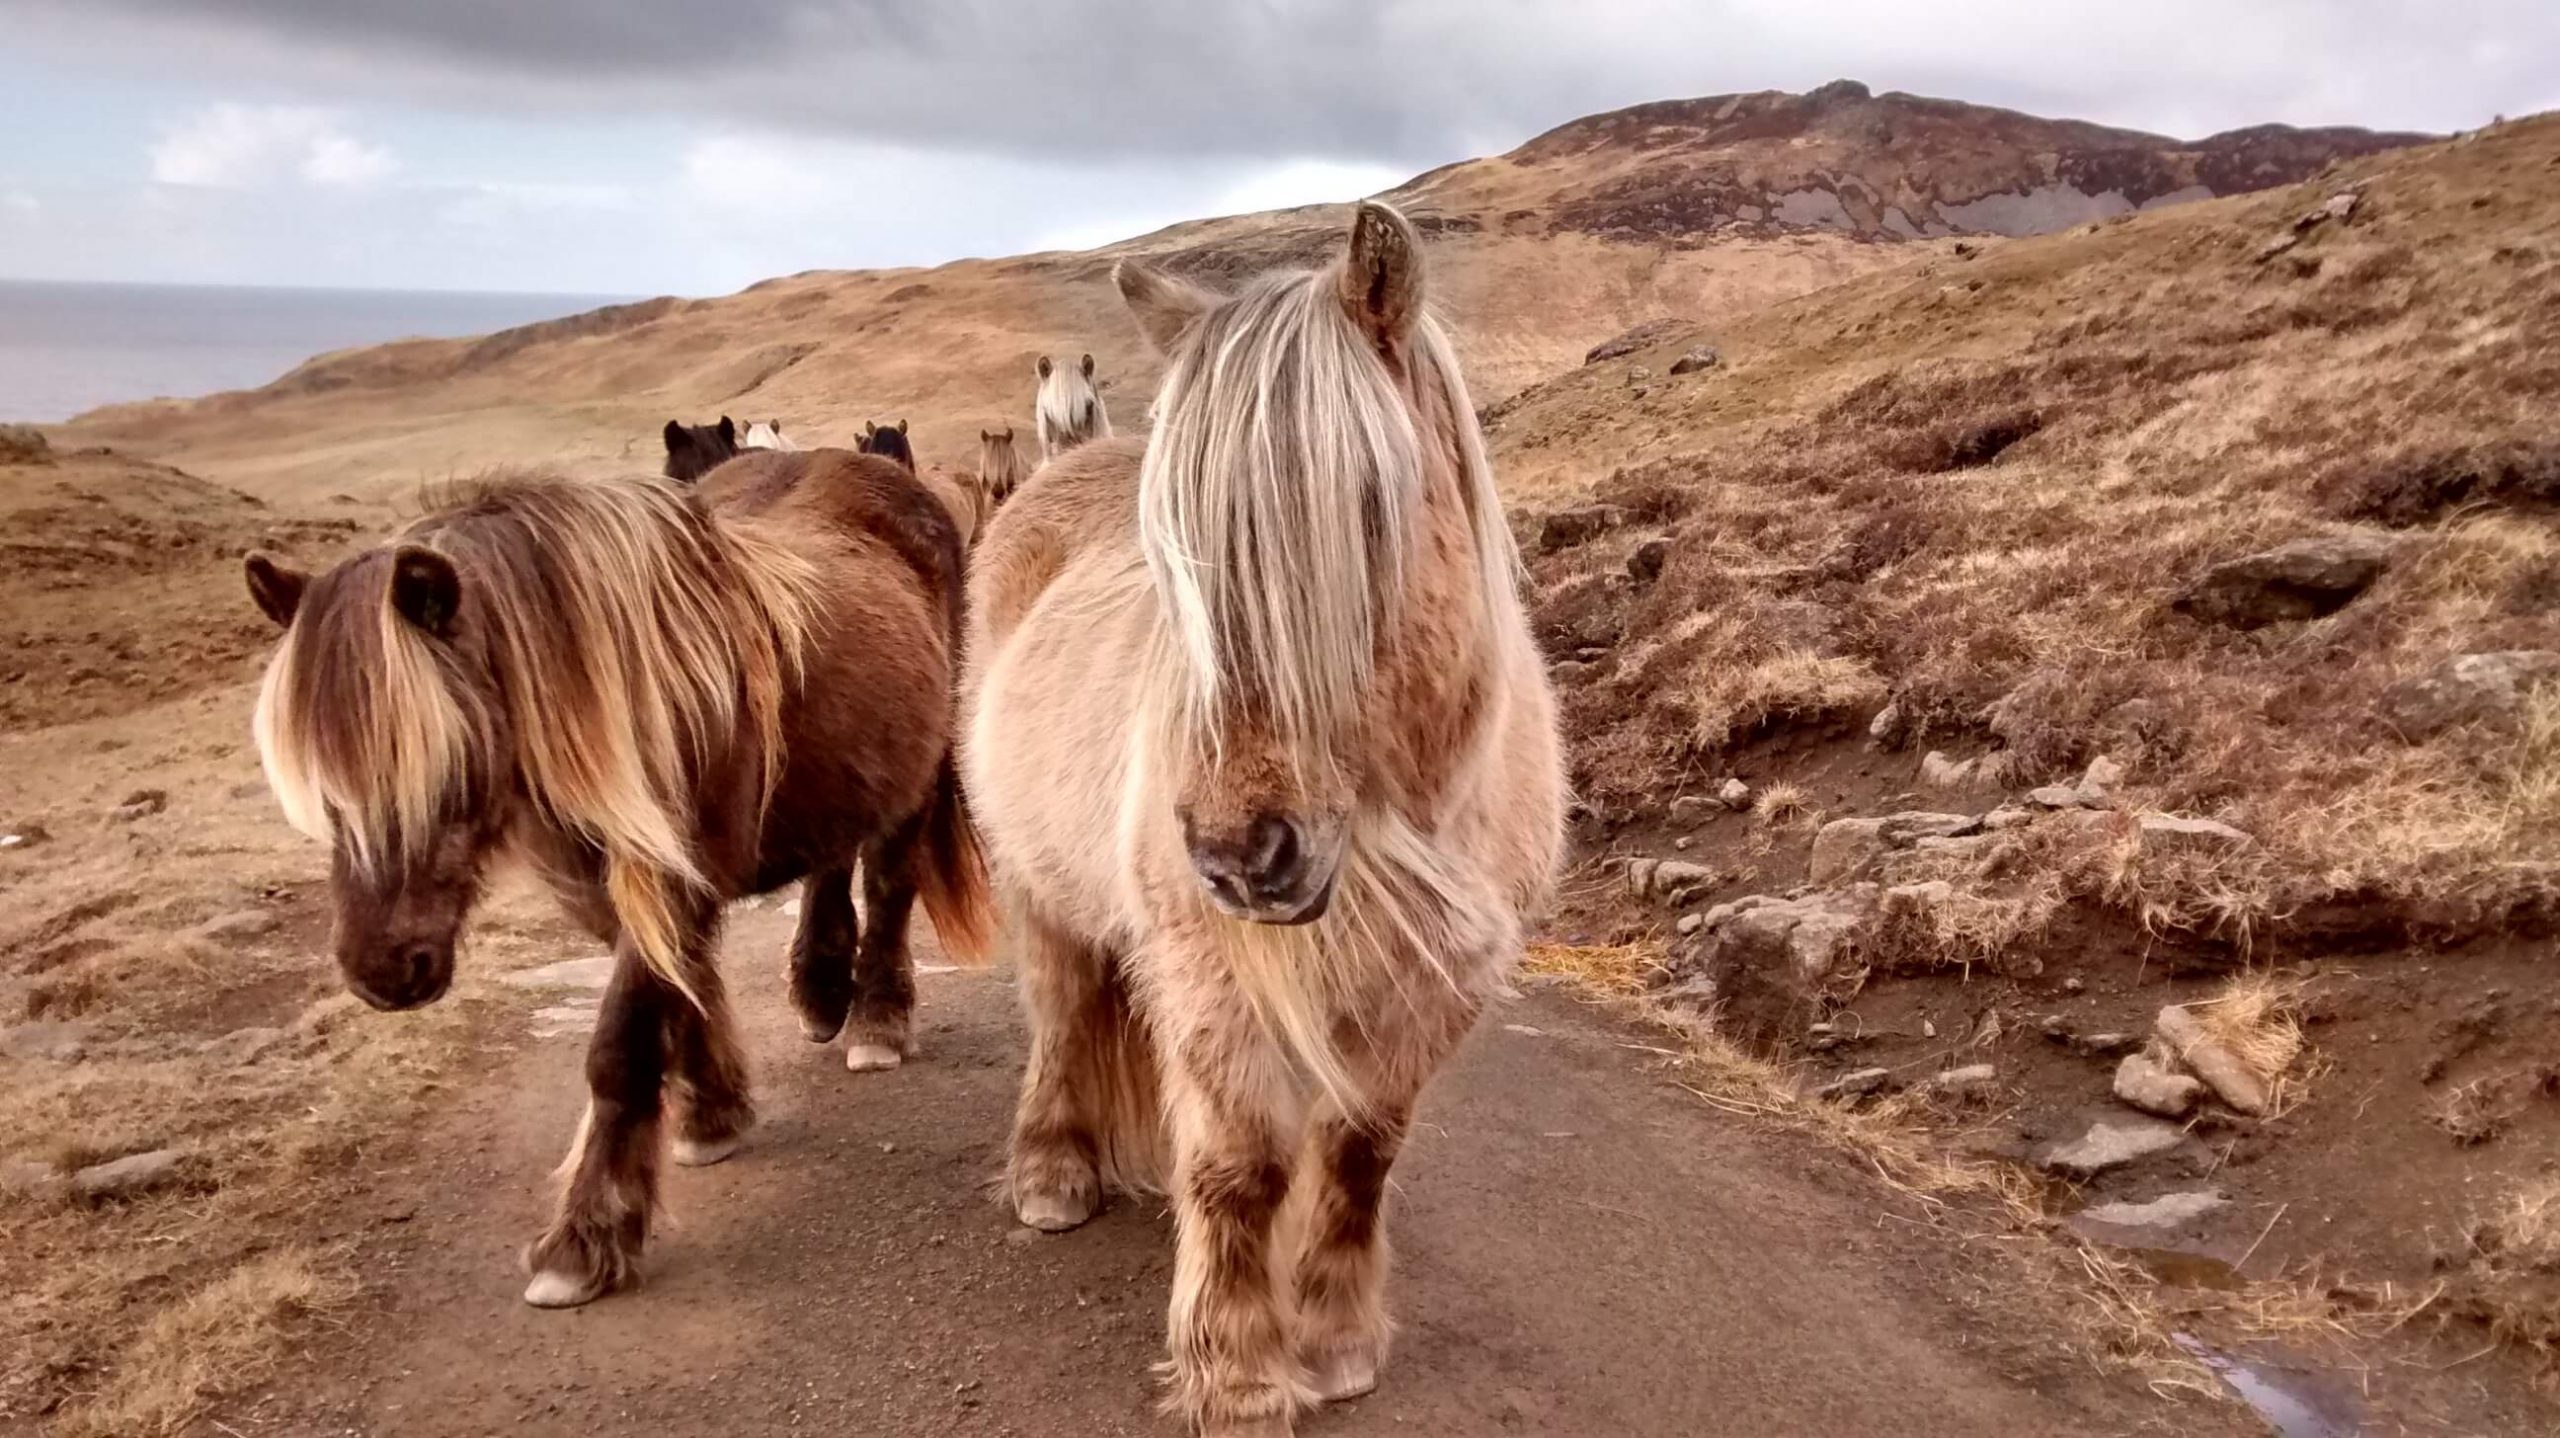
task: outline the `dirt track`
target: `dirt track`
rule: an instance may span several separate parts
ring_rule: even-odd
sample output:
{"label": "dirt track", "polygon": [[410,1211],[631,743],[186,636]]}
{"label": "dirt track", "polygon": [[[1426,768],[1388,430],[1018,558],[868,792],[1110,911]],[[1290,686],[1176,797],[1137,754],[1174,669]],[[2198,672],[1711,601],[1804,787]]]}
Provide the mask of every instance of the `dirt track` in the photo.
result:
{"label": "dirt track", "polygon": [[[217,1415],[228,1434],[725,1434],[1172,1434],[1152,1410],[1171,1228],[1155,1204],[1121,1203],[1081,1232],[1036,1239],[986,1198],[1019,1070],[1013,996],[1005,973],[929,972],[922,982],[922,1057],[894,1075],[855,1077],[797,1037],[771,973],[787,922],[768,907],[733,926],[729,964],[759,1071],[765,1122],[751,1147],[718,1169],[672,1172],[674,1223],[655,1244],[647,1287],[565,1315],[521,1306],[513,1253],[540,1220],[544,1183],[580,1105],[577,1034],[532,1042],[486,1071],[363,1222],[399,1233],[375,1278],[379,1306],[296,1366],[304,1376]],[[2042,1353],[2023,1316],[1985,1310],[1961,1265],[1838,1162],[1730,1127],[1645,1069],[1639,1035],[1556,995],[1533,995],[1496,1013],[1428,1101],[1397,1200],[1399,1342],[1377,1395],[1302,1424],[1306,1433],[1869,1434],[2118,1433],[2176,1416],[2183,1432],[2226,1421],[2198,1404],[2171,1408]]]}

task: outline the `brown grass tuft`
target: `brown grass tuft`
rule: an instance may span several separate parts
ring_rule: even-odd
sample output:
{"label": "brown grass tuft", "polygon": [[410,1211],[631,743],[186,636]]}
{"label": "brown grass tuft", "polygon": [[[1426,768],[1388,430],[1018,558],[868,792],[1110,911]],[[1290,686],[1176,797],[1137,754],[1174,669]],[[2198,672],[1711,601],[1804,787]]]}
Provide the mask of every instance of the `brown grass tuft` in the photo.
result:
{"label": "brown grass tuft", "polygon": [[295,1245],[257,1257],[161,1311],[152,1319],[122,1364],[114,1387],[102,1402],[79,1410],[63,1429],[72,1438],[132,1438],[177,1432],[201,1412],[211,1396],[241,1391],[271,1371],[284,1344],[311,1319],[352,1299],[358,1288],[339,1255]]}

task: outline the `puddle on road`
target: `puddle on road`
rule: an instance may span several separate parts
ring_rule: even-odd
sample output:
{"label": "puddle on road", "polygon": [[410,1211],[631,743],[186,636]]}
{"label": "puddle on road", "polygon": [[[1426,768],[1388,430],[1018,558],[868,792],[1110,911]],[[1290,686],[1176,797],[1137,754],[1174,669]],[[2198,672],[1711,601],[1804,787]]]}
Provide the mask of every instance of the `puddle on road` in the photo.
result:
{"label": "puddle on road", "polygon": [[2365,1431],[2361,1407],[2350,1390],[2335,1382],[2265,1357],[2244,1358],[2222,1352],[2183,1332],[2171,1335],[2179,1347],[2208,1366],[2282,1438],[2356,1438]]}

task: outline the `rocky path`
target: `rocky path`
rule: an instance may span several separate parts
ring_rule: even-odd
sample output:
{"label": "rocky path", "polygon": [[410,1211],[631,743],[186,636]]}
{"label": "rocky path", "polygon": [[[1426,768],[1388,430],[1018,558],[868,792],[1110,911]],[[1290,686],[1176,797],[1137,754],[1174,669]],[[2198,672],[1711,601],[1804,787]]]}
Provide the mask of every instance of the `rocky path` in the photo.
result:
{"label": "rocky path", "polygon": [[[1170,1263],[1170,1222],[1155,1204],[1122,1203],[1073,1235],[1033,1236],[988,1199],[1018,1073],[1017,1017],[1007,974],[928,969],[920,1013],[924,1054],[901,1072],[858,1077],[798,1038],[773,972],[787,922],[770,909],[741,913],[729,954],[767,1118],[749,1148],[719,1168],[671,1173],[672,1223],[655,1245],[646,1287],[569,1314],[523,1307],[513,1253],[541,1220],[545,1182],[580,1108],[577,996],[530,1021],[528,1042],[495,1060],[383,1190],[390,1241],[371,1308],[263,1393],[217,1414],[202,1431],[227,1435],[697,1434],[1172,1435],[1151,1407]],[[1494,1014],[1428,1100],[1396,1194],[1398,1344],[1377,1394],[1304,1423],[1307,1434],[1416,1433],[1963,1435],[2219,1431],[2234,1415],[2191,1402],[2174,1407],[2050,1352],[2023,1300],[1986,1292],[1964,1262],[1842,1161],[1727,1123],[1648,1070],[1643,1035],[1558,995],[1532,994]]]}

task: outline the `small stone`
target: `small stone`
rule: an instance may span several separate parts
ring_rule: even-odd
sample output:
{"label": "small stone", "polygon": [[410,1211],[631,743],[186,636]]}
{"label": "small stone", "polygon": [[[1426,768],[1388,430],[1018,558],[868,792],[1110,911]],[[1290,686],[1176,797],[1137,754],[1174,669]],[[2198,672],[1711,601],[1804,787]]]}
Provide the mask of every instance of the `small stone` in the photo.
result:
{"label": "small stone", "polygon": [[2071,994],[2080,994],[2085,990],[2086,986],[2084,981],[2076,976],[2064,978],[2062,986],[2065,992]]}
{"label": "small stone", "polygon": [[198,932],[207,939],[231,939],[259,937],[273,932],[281,923],[273,913],[261,910],[243,910],[218,917],[205,924]]}
{"label": "small stone", "polygon": [[1656,889],[1655,874],[1660,861],[1654,859],[1638,857],[1628,860],[1626,872],[1628,888],[1635,897],[1642,898],[1651,897]]}
{"label": "small stone", "polygon": [[1957,787],[1969,781],[1975,772],[1976,760],[1957,761],[1940,751],[1933,750],[1924,756],[1920,764],[1919,777],[1922,784],[1934,787]]}
{"label": "small stone", "polygon": [[2302,237],[2299,231],[2289,229],[2267,239],[2252,255],[2256,262],[2263,263],[2285,253],[2300,244]]}
{"label": "small stone", "polygon": [[1686,851],[1692,847],[1693,839],[1688,835],[1683,834],[1674,838],[1673,846],[1676,851]]}
{"label": "small stone", "polygon": [[1998,832],[2032,823],[2035,815],[2027,809],[2011,806],[2005,806],[1991,811],[1982,817],[1983,828],[1987,831]]}
{"label": "small stone", "polygon": [[88,1025],[74,1022],[35,1021],[0,1030],[0,1056],[21,1062],[78,1063],[85,1057],[90,1030]]}
{"label": "small stone", "polygon": [[1728,809],[1738,811],[1746,809],[1752,799],[1750,786],[1738,778],[1727,778],[1718,788],[1717,797]]}
{"label": "small stone", "polygon": [[2187,842],[2230,848],[2243,847],[2254,842],[2246,832],[2214,820],[2154,813],[2141,816],[2138,829],[2145,844]]}
{"label": "small stone", "polygon": [[1720,353],[1712,346],[1700,346],[1686,352],[1670,365],[1669,373],[1676,377],[1715,367],[1720,363]]}
{"label": "small stone", "polygon": [[2049,810],[2055,810],[2091,807],[2088,795],[2078,787],[2066,785],[2044,785],[2028,791],[2024,799],[2029,806]]}
{"label": "small stone", "polygon": [[2155,1031],[2172,1055],[2206,1084],[2224,1104],[2242,1114],[2256,1116],[2265,1113],[2269,1101],[2264,1082],[2237,1057],[2212,1038],[2189,1010],[2175,1005],[2162,1008],[2155,1022]]}
{"label": "small stone", "polygon": [[1672,547],[1672,541],[1666,536],[1654,536],[1639,543],[1630,553],[1626,566],[1628,573],[1639,582],[1650,582],[1661,573]]}
{"label": "small stone", "polygon": [[1682,936],[1696,933],[1704,925],[1704,914],[1693,912],[1680,917],[1675,925],[1675,931]]}
{"label": "small stone", "polygon": [[94,1200],[135,1196],[166,1184],[177,1176],[185,1160],[185,1154],[179,1149],[161,1149],[132,1155],[80,1169],[71,1176],[69,1188],[78,1197]]}
{"label": "small stone", "polygon": [[2142,1053],[2126,1054],[2115,1072],[2112,1091],[2118,1100],[2147,1113],[2171,1119],[2184,1118],[2201,1098],[2204,1086],[2195,1078],[2167,1070]]}
{"label": "small stone", "polygon": [[1841,1099],[1858,1097],[1874,1093],[1885,1087],[1891,1078],[1891,1070],[1883,1067],[1871,1067],[1854,1071],[1817,1088],[1812,1095],[1818,1099]]}
{"label": "small stone", "polygon": [[1720,805],[1704,796],[1684,795],[1671,800],[1667,810],[1668,818],[1674,825],[1686,828],[1695,828],[1707,822],[1714,814]]}
{"label": "small stone", "polygon": [[1886,748],[1896,747],[1902,736],[1904,711],[1900,699],[1897,697],[1888,701],[1871,719],[1869,729],[1870,739]]}
{"label": "small stone", "polygon": [[1652,378],[1653,372],[1650,368],[1642,365],[1632,365],[1627,372],[1627,379],[1632,383],[1639,383]]}
{"label": "small stone", "polygon": [[2102,803],[2109,797],[2116,786],[2122,783],[2126,772],[2123,765],[2109,756],[2102,754],[2091,760],[2079,783],[2079,789],[2092,803]]}
{"label": "small stone", "polygon": [[1996,1067],[1988,1063],[1978,1063],[1944,1071],[1933,1076],[1923,1086],[1925,1093],[1944,1097],[1959,1097],[1979,1093],[1990,1088],[1996,1082]]}
{"label": "small stone", "polygon": [[2147,1119],[2102,1119],[2093,1123],[2079,1138],[2050,1147],[2037,1159],[2042,1166],[2067,1176],[2085,1178],[2167,1152],[2184,1141],[2183,1131],[2173,1124]]}
{"label": "small stone", "polygon": [[2117,1057],[2140,1047],[2143,1041],[2139,1034],[2121,1031],[2104,1031],[2098,1033],[2072,1036],[2070,1046],[2085,1056],[2102,1058]]}
{"label": "small stone", "polygon": [[126,796],[112,812],[111,817],[120,822],[130,823],[165,812],[168,802],[166,791],[154,788],[134,791]]}
{"label": "small stone", "polygon": [[2217,1193],[2199,1190],[2166,1194],[2146,1202],[2113,1202],[2091,1206],[2081,1211],[2076,1218],[2123,1228],[2172,1229],[2183,1228],[2227,1206],[2227,1200]]}

